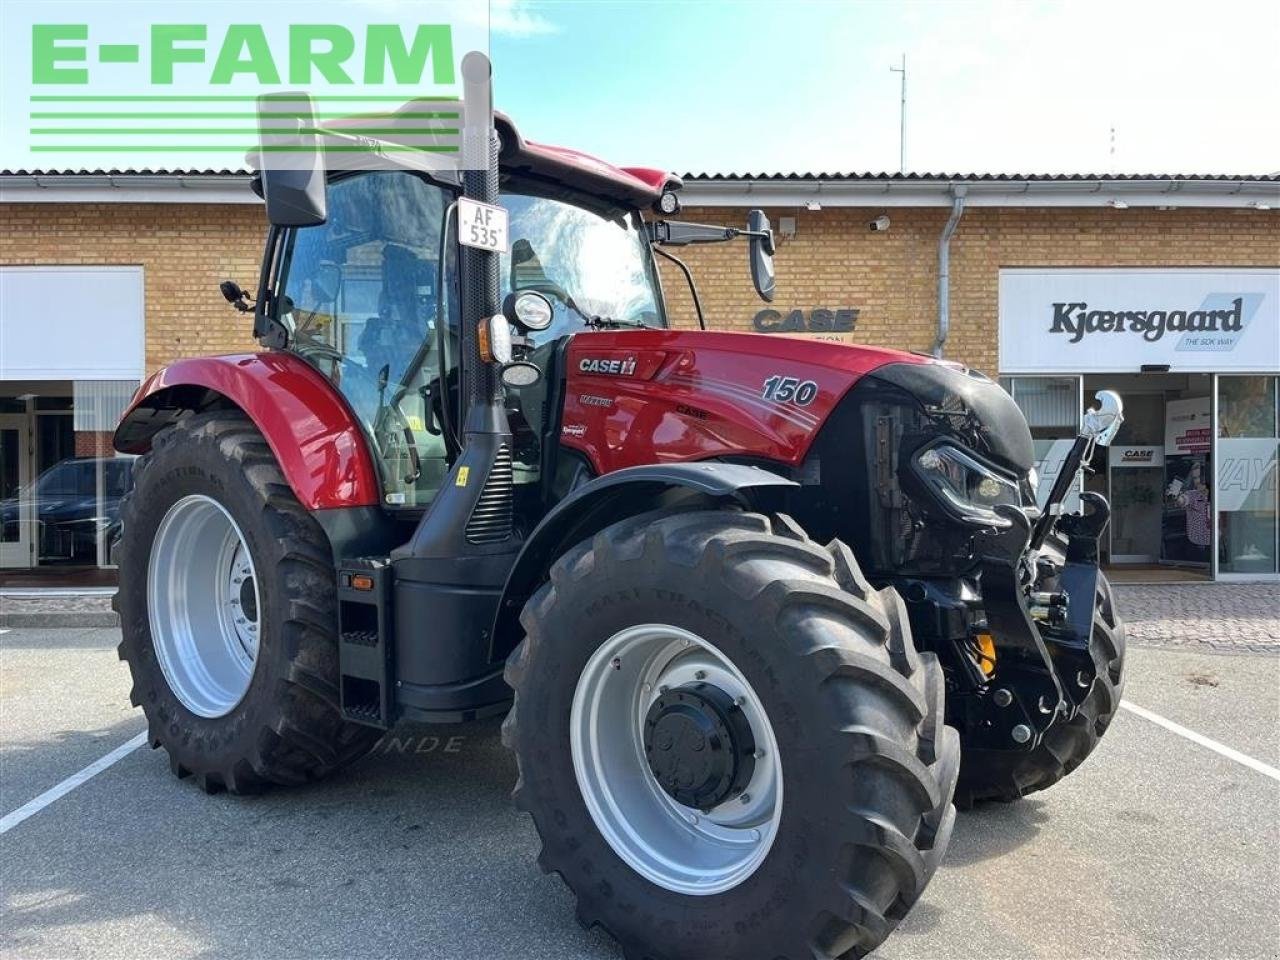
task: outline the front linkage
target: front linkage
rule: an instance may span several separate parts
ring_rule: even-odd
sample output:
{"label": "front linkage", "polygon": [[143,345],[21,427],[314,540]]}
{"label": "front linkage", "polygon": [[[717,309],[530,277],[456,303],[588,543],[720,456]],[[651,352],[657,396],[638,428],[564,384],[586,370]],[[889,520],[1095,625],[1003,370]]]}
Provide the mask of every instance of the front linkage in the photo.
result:
{"label": "front linkage", "polygon": [[1107,672],[1113,653],[1094,642],[1100,596],[1108,589],[1099,571],[1098,541],[1111,516],[1106,498],[1094,493],[1081,493],[1081,513],[1061,514],[1061,506],[1081,465],[1089,459],[1095,445],[1109,445],[1124,418],[1119,398],[1108,390],[1098,394],[1100,405],[1086,414],[1085,425],[1064,464],[1042,513],[1037,516],[1007,505],[995,508],[1007,525],[985,529],[976,538],[985,622],[975,625],[975,632],[990,639],[992,652],[983,666],[984,682],[954,698],[953,716],[962,719],[967,732],[966,749],[1032,753],[1040,748],[1052,726],[1074,722],[1095,696],[1094,685],[1109,683]]}

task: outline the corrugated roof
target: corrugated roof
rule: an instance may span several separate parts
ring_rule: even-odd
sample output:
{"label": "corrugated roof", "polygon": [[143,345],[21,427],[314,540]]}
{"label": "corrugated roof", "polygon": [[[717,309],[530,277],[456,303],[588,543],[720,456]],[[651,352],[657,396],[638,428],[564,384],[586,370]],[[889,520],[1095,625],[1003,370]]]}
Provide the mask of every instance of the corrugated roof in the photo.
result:
{"label": "corrugated roof", "polygon": [[177,170],[125,169],[114,168],[110,169],[8,169],[0,170],[0,176],[119,176],[123,177],[134,176],[160,177],[167,176],[232,176],[239,177],[248,175],[251,171],[246,167],[238,169],[201,169],[193,168]]}
{"label": "corrugated roof", "polygon": [[798,182],[826,180],[927,182],[948,181],[1004,182],[1180,181],[1247,181],[1280,182],[1280,172],[1265,174],[1110,174],[1084,173],[1062,174],[970,173],[809,172],[687,172],[680,175],[686,181],[736,181],[740,180]]}
{"label": "corrugated roof", "polygon": [[[952,181],[997,182],[1059,182],[1226,181],[1280,182],[1280,172],[1261,174],[1111,174],[1085,173],[1061,174],[985,173],[923,173],[794,171],[790,172],[704,172],[680,173],[684,180],[697,182],[751,180],[755,181],[808,182],[823,180],[925,182]],[[243,176],[249,172],[247,168],[233,169],[229,168],[207,169],[188,168],[179,170],[125,169],[0,169],[0,176]]]}

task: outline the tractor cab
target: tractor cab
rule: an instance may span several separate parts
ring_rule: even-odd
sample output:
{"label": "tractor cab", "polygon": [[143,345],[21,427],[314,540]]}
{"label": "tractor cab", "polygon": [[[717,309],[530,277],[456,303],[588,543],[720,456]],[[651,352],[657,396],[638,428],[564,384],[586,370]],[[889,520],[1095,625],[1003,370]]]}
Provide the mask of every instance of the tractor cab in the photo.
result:
{"label": "tractor cab", "polygon": [[[380,479],[383,508],[419,511],[433,501],[463,445],[460,249],[456,205],[462,193],[461,178],[438,168],[340,169],[311,177],[324,191],[307,199],[279,184],[297,177],[296,167],[274,170],[266,163],[255,181],[273,224],[263,262],[279,265],[262,276],[255,331],[264,342],[302,357],[335,385],[365,429]],[[511,453],[515,496],[529,507],[516,513],[536,520],[548,496],[539,487],[556,437],[548,434],[562,387],[564,347],[570,337],[599,331],[665,329],[668,324],[656,261],[662,244],[721,241],[745,234],[768,240],[753,251],[752,273],[771,278],[772,239],[764,213],[755,210],[747,230],[666,222],[646,224],[643,210],[659,214],[677,211],[678,178],[652,169],[619,169],[580,152],[526,142],[509,119],[495,113],[495,125],[501,146],[497,201],[507,216],[507,242],[497,258],[498,295],[512,300],[509,330],[498,331],[496,339],[512,338],[503,401],[512,436]],[[535,322],[514,306],[519,298],[538,304]]]}

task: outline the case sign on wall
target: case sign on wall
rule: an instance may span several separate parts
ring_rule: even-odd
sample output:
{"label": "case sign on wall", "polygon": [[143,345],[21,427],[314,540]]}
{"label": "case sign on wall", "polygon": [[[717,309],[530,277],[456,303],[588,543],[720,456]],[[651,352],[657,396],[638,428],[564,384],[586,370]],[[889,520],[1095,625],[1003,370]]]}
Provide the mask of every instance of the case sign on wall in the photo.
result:
{"label": "case sign on wall", "polygon": [[1144,365],[1166,365],[1174,372],[1267,372],[1280,369],[1280,268],[1005,268],[999,275],[999,368],[1005,374],[1032,373],[1138,372]]}
{"label": "case sign on wall", "polygon": [[1152,445],[1128,446],[1114,445],[1108,448],[1108,454],[1109,466],[1113,468],[1131,468],[1164,467],[1164,447]]}

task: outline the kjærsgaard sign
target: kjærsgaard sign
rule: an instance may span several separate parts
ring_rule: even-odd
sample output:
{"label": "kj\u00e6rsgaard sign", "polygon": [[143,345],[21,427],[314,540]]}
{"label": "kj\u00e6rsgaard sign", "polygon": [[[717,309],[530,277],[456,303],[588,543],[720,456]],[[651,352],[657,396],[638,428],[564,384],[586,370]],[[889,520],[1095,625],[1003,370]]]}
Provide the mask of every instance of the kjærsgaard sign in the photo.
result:
{"label": "kj\u00e6rsgaard sign", "polygon": [[1052,373],[1137,372],[1145,366],[1167,366],[1173,372],[1280,372],[1280,268],[1005,268],[999,272],[999,365],[1002,373]]}

